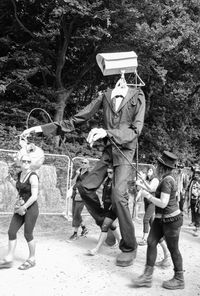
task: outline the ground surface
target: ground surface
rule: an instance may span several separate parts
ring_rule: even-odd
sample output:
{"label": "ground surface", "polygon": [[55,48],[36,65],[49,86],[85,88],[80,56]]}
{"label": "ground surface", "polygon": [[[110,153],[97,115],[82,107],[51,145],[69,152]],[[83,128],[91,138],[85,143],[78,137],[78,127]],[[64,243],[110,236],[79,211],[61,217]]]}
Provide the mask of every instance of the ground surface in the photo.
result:
{"label": "ground surface", "polygon": [[[13,268],[5,270],[0,270],[0,296],[30,296],[35,295],[40,296],[84,296],[88,295],[95,296],[145,296],[153,295],[164,296],[168,295],[196,296],[200,295],[200,238],[192,237],[191,230],[188,226],[189,221],[186,216],[181,234],[180,245],[184,261],[186,289],[182,290],[171,291],[161,288],[162,281],[171,278],[173,274],[172,267],[164,270],[156,268],[154,274],[154,279],[152,288],[133,288],[132,279],[141,274],[144,268],[145,260],[146,247],[139,247],[137,257],[133,266],[124,268],[115,266],[115,259],[120,250],[112,249],[108,246],[103,246],[100,253],[93,257],[87,255],[87,250],[95,245],[98,237],[99,230],[90,217],[87,217],[87,223],[90,231],[87,238],[80,238],[76,241],[72,243],[65,242],[71,233],[71,223],[62,217],[40,216],[35,232],[35,236],[37,243],[37,265],[33,268],[26,271],[22,271],[18,270],[18,266],[25,260],[28,254],[27,246],[22,233],[21,229],[18,236],[18,243],[16,251],[16,256]],[[7,228],[11,217],[0,217],[0,258],[5,254],[7,245]],[[135,224],[137,237],[140,238],[142,231],[142,225],[141,221],[136,221]],[[158,258],[162,255],[161,249],[158,249]]]}

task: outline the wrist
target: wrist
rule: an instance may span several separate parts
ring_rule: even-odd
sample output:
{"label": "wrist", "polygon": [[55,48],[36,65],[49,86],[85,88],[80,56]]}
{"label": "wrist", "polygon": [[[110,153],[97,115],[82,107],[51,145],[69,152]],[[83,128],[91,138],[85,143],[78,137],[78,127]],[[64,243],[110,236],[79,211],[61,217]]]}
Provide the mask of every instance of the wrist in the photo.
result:
{"label": "wrist", "polygon": [[153,195],[152,197],[151,193],[149,193],[148,198],[148,199],[151,203],[152,201]]}
{"label": "wrist", "polygon": [[27,208],[25,204],[21,206],[24,211],[26,212],[27,210]]}
{"label": "wrist", "polygon": [[33,132],[38,133],[42,132],[42,127],[40,126],[36,126],[33,128]]}

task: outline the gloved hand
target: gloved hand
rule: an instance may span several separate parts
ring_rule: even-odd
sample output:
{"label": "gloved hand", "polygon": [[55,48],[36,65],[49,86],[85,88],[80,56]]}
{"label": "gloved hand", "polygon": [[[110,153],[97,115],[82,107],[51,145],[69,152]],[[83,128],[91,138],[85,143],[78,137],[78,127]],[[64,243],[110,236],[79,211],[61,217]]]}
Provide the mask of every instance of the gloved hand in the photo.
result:
{"label": "gloved hand", "polygon": [[15,213],[19,214],[21,216],[25,215],[27,210],[25,206],[23,205],[18,208],[15,208]]}
{"label": "gloved hand", "polygon": [[106,130],[105,130],[102,128],[93,128],[89,133],[87,139],[88,144],[89,142],[90,147],[92,147],[94,142],[101,138],[103,138],[107,136],[107,134]]}

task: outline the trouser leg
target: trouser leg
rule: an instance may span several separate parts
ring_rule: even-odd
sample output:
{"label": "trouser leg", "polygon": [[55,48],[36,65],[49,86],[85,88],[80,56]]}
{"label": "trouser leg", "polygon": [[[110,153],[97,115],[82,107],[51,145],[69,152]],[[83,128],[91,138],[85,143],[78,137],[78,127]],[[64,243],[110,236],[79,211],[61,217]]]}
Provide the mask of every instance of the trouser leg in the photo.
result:
{"label": "trouser leg", "polygon": [[196,200],[192,199],[191,200],[191,219],[192,223],[195,223],[195,208]]}
{"label": "trouser leg", "polygon": [[82,182],[77,183],[77,187],[86,207],[88,211],[95,220],[97,225],[101,226],[104,220],[105,215],[104,210],[101,206],[98,196],[96,193],[96,191],[100,186],[104,180],[106,176],[107,170],[107,164],[100,161],[99,161],[91,172],[86,176]]}
{"label": "trouser leg", "polygon": [[33,232],[39,213],[39,211],[37,202],[36,202],[30,206],[27,210],[26,214],[25,214],[24,231],[24,236],[27,242],[29,242],[33,240]]}
{"label": "trouser leg", "polygon": [[75,227],[80,227],[81,224],[83,220],[82,219],[81,213],[82,213],[84,207],[84,203],[81,201],[73,201],[73,217],[72,226]]}
{"label": "trouser leg", "polygon": [[180,218],[179,220],[169,223],[164,223],[163,226],[164,230],[164,234],[168,249],[169,249],[174,266],[174,271],[183,271],[183,265],[182,256],[179,249],[179,238],[181,227],[183,222],[183,218]]}
{"label": "trouser leg", "polygon": [[26,216],[21,216],[18,214],[14,214],[11,220],[8,232],[8,236],[10,241],[15,240],[16,240],[17,236],[17,233],[18,231],[24,223],[25,217]]}
{"label": "trouser leg", "polygon": [[135,229],[132,220],[128,204],[127,182],[129,179],[132,172],[131,166],[129,165],[119,165],[114,168],[114,178],[113,182],[112,195],[111,194],[113,209],[116,213],[118,218],[120,230],[122,238],[120,242],[120,248],[122,252],[129,252],[133,251],[137,249],[137,244],[135,234]]}
{"label": "trouser leg", "polygon": [[163,236],[162,224],[161,219],[154,219],[150,231],[147,241],[148,247],[147,246],[147,251],[146,264],[153,267],[155,264],[156,259],[157,255],[157,246],[160,240]]}

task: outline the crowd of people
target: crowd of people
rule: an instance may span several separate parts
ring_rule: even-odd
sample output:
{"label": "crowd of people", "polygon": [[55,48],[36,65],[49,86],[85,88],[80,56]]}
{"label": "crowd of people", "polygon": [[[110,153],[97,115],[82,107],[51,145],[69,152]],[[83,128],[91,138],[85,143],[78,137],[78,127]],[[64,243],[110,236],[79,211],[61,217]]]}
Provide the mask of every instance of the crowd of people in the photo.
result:
{"label": "crowd of people", "polygon": [[[179,247],[179,239],[181,227],[183,223],[183,214],[185,203],[191,208],[192,224],[195,228],[194,234],[198,236],[200,224],[200,170],[197,166],[193,170],[193,175],[187,183],[180,165],[177,179],[174,174],[178,159],[176,155],[166,150],[157,160],[157,167],[149,166],[145,177],[141,172],[137,172],[138,179],[136,180],[137,194],[136,200],[143,197],[145,211],[143,221],[143,234],[141,242],[136,240],[135,228],[129,207],[129,195],[128,184],[133,170],[132,163],[138,139],[144,125],[145,103],[144,94],[140,88],[128,87],[123,81],[122,86],[98,94],[97,98],[77,114],[68,120],[33,127],[24,131],[22,135],[27,136],[32,132],[58,135],[74,131],[76,127],[87,121],[102,107],[103,111],[103,127],[93,129],[88,133],[87,141],[91,148],[97,140],[103,139],[105,146],[101,157],[93,168],[89,170],[89,161],[85,158],[73,177],[72,199],[73,205],[73,219],[72,223],[73,233],[68,241],[75,241],[78,237],[78,228],[82,228],[81,236],[86,235],[88,231],[81,215],[84,205],[100,228],[100,236],[96,247],[87,252],[91,255],[95,255],[105,241],[108,233],[111,229],[116,239],[117,245],[121,251],[116,257],[116,265],[123,267],[132,265],[137,254],[137,246],[147,246],[146,262],[144,273],[138,278],[134,279],[134,287],[151,287],[154,265],[168,266],[168,260],[171,256],[174,273],[172,279],[163,282],[162,286],[167,289],[183,289],[185,285],[183,270],[183,262]],[[38,205],[37,201],[38,191],[38,178],[36,173],[29,168],[31,161],[28,155],[23,155],[20,161],[22,169],[17,182],[11,181],[17,189],[22,202],[15,211],[8,231],[9,239],[9,246],[7,254],[0,263],[0,268],[10,268],[13,264],[17,230],[24,224],[24,233],[29,249],[29,258],[18,268],[27,269],[35,266],[35,243],[33,237],[33,231],[38,215]],[[156,262],[158,244],[162,245],[164,257],[161,263]],[[97,193],[97,188],[103,187],[102,203]]]}

